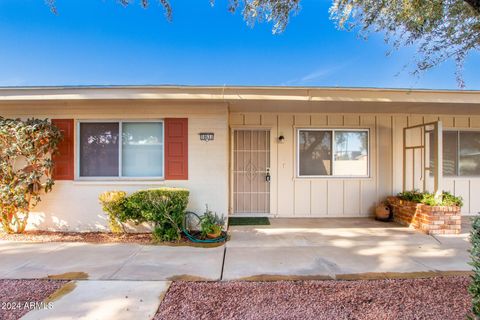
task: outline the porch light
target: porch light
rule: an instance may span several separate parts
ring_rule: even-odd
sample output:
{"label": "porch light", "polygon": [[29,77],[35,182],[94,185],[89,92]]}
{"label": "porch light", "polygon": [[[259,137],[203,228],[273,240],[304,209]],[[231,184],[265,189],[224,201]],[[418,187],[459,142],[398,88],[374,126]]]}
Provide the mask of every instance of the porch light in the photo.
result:
{"label": "porch light", "polygon": [[210,142],[208,141],[213,141],[214,139],[214,133],[210,132],[201,132],[200,134],[199,132],[200,139],[201,141]]}

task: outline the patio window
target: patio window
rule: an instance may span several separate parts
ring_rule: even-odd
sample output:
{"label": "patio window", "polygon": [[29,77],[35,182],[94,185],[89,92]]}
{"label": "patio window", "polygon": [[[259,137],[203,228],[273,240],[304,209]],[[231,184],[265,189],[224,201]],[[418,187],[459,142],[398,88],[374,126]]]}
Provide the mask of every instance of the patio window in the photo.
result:
{"label": "patio window", "polygon": [[480,176],[480,131],[449,131],[443,131],[443,175],[447,177],[465,176],[476,177]]}
{"label": "patio window", "polygon": [[369,130],[365,129],[297,129],[297,177],[322,177],[326,176],[341,177],[369,177]]}
{"label": "patio window", "polygon": [[116,122],[80,122],[79,127],[79,177],[91,177],[146,178],[162,178],[164,174],[164,147],[163,122],[159,121],[153,122],[136,122],[118,121]]}

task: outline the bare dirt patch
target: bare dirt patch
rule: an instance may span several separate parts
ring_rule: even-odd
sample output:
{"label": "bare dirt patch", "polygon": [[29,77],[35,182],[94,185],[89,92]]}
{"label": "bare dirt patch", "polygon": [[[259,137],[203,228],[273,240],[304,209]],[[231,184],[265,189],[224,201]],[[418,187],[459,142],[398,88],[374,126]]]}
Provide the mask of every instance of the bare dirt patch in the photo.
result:
{"label": "bare dirt patch", "polygon": [[468,275],[459,277],[441,277],[425,279],[336,281],[289,281],[267,282],[177,282],[173,283],[159,309],[155,319],[282,319],[418,319],[465,319],[470,307],[471,301],[467,288],[470,281]]}
{"label": "bare dirt patch", "polygon": [[48,280],[0,280],[0,319],[5,320],[15,320],[20,318],[35,307],[41,306],[39,303],[43,301],[63,286],[68,281]]}
{"label": "bare dirt patch", "polygon": [[175,242],[157,242],[153,241],[151,233],[136,233],[118,234],[107,232],[74,232],[40,231],[27,231],[21,234],[8,234],[0,231],[0,240],[26,242],[34,242],[38,243],[53,242],[74,242],[97,243],[131,243],[149,245],[183,246],[205,247],[208,248],[220,246],[224,244],[223,242],[217,243],[194,243],[190,241],[185,237]]}

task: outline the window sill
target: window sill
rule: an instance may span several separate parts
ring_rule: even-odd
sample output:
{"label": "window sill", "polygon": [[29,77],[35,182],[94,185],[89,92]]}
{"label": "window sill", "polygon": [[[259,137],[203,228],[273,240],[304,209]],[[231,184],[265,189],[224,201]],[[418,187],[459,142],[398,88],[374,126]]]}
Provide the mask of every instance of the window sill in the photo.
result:
{"label": "window sill", "polygon": [[312,176],[307,176],[309,177],[294,177],[293,180],[305,181],[326,180],[361,180],[368,181],[373,180],[373,177],[369,176],[361,176],[357,177],[353,176],[320,176],[316,177]]}
{"label": "window sill", "polygon": [[480,176],[449,176],[445,177],[444,175],[443,180],[467,180],[476,179],[480,179]]}
{"label": "window sill", "polygon": [[74,180],[73,183],[75,185],[92,185],[113,186],[124,185],[129,186],[129,185],[133,186],[140,185],[142,186],[147,185],[165,185],[165,180],[163,179],[147,180],[149,179],[140,179],[136,180]]}

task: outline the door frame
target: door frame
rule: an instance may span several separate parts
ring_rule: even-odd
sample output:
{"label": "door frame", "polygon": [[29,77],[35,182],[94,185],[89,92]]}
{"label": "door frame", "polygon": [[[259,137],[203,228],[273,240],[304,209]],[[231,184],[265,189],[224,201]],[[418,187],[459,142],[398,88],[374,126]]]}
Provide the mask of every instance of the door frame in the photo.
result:
{"label": "door frame", "polygon": [[[249,216],[270,217],[274,216],[274,212],[276,212],[276,208],[272,209],[275,203],[276,195],[276,179],[277,172],[275,162],[272,151],[276,138],[276,133],[273,126],[266,126],[260,125],[254,126],[234,125],[230,125],[229,162],[229,199],[228,212],[229,216],[243,216],[247,217]],[[249,214],[236,214],[233,212],[234,194],[234,179],[233,175],[234,167],[234,131],[240,131],[243,130],[247,131],[254,130],[262,130],[269,131],[270,135],[270,148],[269,152],[271,181],[270,179],[270,196],[269,213]]]}
{"label": "door frame", "polygon": [[[432,172],[434,183],[433,190],[435,195],[439,197],[443,189],[443,125],[441,120],[411,126],[403,127],[403,171],[402,190],[407,192],[407,164],[407,151],[411,150],[413,151],[412,162],[412,178],[413,188],[415,188],[415,150],[421,150],[422,155],[420,160],[421,162],[421,169],[422,185],[423,191],[427,191],[427,178]],[[420,129],[420,145],[410,145],[407,140],[407,131],[416,129]],[[433,159],[429,159],[427,153],[426,137],[428,132],[432,132],[434,137],[433,152]],[[430,166],[430,160],[433,160],[434,166],[434,171]],[[428,127],[432,127],[434,128],[428,131]],[[430,144],[427,148],[433,148]]]}

